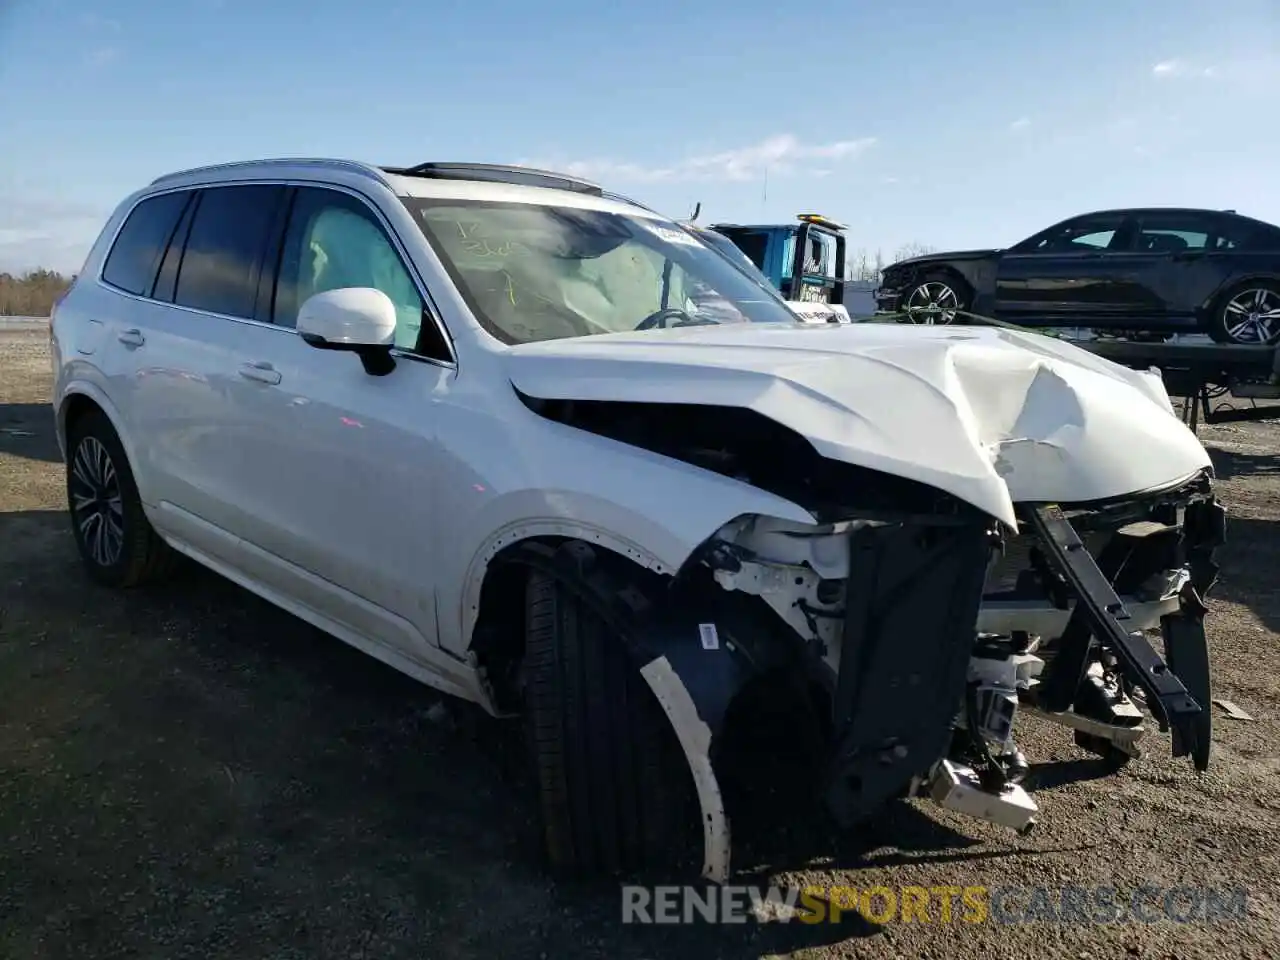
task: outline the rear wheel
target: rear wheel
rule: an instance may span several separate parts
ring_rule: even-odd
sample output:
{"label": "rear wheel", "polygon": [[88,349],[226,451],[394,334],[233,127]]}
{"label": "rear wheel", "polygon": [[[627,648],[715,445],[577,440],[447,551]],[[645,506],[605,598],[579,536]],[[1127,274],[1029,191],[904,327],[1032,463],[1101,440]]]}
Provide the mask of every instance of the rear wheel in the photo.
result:
{"label": "rear wheel", "polygon": [[176,555],[157,535],[145,515],[134,478],[120,440],[106,415],[95,409],[77,419],[68,434],[66,478],[68,502],[74,539],[86,570],[95,581],[110,587],[132,587],[160,578],[169,571]]}
{"label": "rear wheel", "polygon": [[1272,281],[1249,281],[1229,290],[1214,307],[1208,323],[1208,333],[1213,340],[1221,343],[1255,345],[1272,345],[1280,343],[1280,285]]}
{"label": "rear wheel", "polygon": [[692,779],[665,714],[632,661],[620,636],[579,596],[551,576],[533,570],[526,587],[525,707],[538,775],[546,849],[554,873],[570,877],[613,875],[676,862],[689,852],[697,817],[692,806]]}
{"label": "rear wheel", "polygon": [[922,324],[950,324],[957,321],[958,313],[969,309],[970,293],[963,283],[946,274],[929,274],[912,287],[903,302],[904,322]]}

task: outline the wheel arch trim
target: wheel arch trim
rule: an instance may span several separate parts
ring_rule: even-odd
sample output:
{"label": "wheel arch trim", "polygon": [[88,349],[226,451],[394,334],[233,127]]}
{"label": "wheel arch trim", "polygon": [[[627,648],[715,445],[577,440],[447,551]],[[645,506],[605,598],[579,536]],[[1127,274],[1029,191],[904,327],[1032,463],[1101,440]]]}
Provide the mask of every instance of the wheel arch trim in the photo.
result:
{"label": "wheel arch trim", "polygon": [[[1265,282],[1275,286],[1280,290],[1280,272],[1272,271],[1253,271],[1243,275],[1231,277],[1225,280],[1210,294],[1204,300],[1197,309],[1203,314],[1208,314],[1216,308],[1232,291],[1251,283]],[[1213,319],[1210,315],[1205,319]]]}
{"label": "wheel arch trim", "polygon": [[146,487],[147,478],[139,472],[135,446],[129,433],[123,426],[123,418],[118,409],[99,386],[89,381],[78,379],[65,384],[59,393],[56,411],[56,434],[65,459],[69,457],[67,429],[67,417],[72,405],[82,399],[92,402],[105,416],[119,439],[122,446],[141,499],[144,503],[148,502]]}

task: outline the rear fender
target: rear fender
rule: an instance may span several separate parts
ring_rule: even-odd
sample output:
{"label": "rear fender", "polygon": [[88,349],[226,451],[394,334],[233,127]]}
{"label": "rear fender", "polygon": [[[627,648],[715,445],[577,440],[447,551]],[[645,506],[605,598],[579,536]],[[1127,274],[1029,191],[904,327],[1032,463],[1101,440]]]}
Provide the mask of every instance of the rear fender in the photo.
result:
{"label": "rear fender", "polygon": [[58,395],[56,410],[56,426],[59,445],[65,458],[69,456],[67,448],[67,415],[74,401],[81,397],[90,401],[102,411],[112,426],[123,447],[142,501],[149,504],[148,479],[145,470],[141,469],[135,446],[129,433],[123,426],[123,419],[118,410],[102,389],[92,382],[84,379],[74,379],[63,385]]}

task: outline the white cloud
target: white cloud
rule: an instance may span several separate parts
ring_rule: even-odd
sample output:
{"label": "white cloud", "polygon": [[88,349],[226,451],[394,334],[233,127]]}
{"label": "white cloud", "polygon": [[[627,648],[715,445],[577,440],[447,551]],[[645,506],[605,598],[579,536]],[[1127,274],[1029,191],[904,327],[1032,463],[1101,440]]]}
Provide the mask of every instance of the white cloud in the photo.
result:
{"label": "white cloud", "polygon": [[78,269],[93,240],[110,211],[92,204],[34,194],[0,193],[0,271],[19,271],[40,267],[71,271]]}
{"label": "white cloud", "polygon": [[1031,125],[1031,120],[1026,117],[1021,117],[1011,122],[1009,125],[1009,130],[1017,131],[1025,129]]}
{"label": "white cloud", "polygon": [[1154,64],[1151,70],[1152,75],[1159,79],[1164,79],[1176,77],[1193,77],[1212,78],[1218,75],[1217,67],[1211,66],[1196,66],[1180,59],[1169,59]]}
{"label": "white cloud", "polygon": [[[761,178],[767,171],[770,176],[803,173],[811,175],[829,175],[831,161],[851,161],[876,144],[876,138],[869,137],[818,144],[804,142],[792,134],[778,134],[751,145],[717,152],[689,156],[667,164],[655,165],[611,159],[586,159],[563,162],[522,160],[521,165],[561,170],[572,175],[603,182],[669,182],[699,180],[751,181]],[[809,162],[825,162],[820,168],[808,167]]]}

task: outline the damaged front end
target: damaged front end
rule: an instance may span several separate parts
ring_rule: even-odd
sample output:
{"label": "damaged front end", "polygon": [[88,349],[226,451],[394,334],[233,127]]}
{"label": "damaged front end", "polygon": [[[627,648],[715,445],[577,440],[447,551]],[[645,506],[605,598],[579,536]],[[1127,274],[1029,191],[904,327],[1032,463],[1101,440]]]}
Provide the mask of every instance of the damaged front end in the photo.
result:
{"label": "damaged front end", "polygon": [[[825,690],[825,802],[839,825],[852,825],[895,798],[918,794],[951,809],[1025,832],[1034,825],[1038,808],[1019,783],[1029,767],[1012,734],[1020,711],[1072,729],[1077,744],[1118,764],[1136,754],[1145,712],[1172,735],[1174,756],[1190,756],[1200,771],[1209,763],[1210,679],[1202,600],[1216,579],[1214,551],[1225,540],[1225,511],[1214,499],[1207,471],[1170,489],[1089,504],[1017,504],[1018,531],[949,498],[926,509],[827,509],[821,527],[747,516],[718,531],[690,561],[722,589],[696,591],[701,647],[650,633],[650,672],[663,669],[696,713],[702,740],[685,751],[712,757],[728,705],[747,678],[777,667],[796,671]],[[714,839],[708,827],[705,874],[719,880],[728,875],[728,833],[722,810],[708,812],[704,796],[704,820],[717,822]],[[763,599],[791,630],[768,630],[738,600],[746,596]],[[1163,653],[1154,650],[1146,634],[1160,631]]]}

